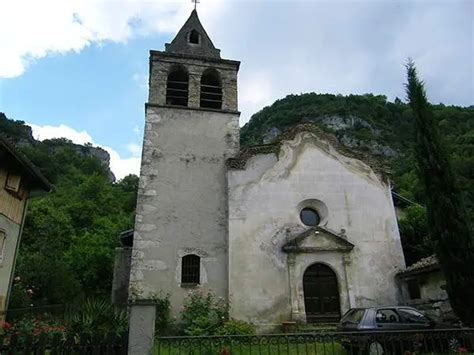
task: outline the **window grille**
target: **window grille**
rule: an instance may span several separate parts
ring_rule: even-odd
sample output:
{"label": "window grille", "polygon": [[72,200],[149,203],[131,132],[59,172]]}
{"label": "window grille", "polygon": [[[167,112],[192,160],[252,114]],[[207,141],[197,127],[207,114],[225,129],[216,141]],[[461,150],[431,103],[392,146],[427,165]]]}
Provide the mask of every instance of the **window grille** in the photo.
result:
{"label": "window grille", "polygon": [[200,284],[200,257],[196,255],[192,255],[187,255],[182,258],[181,282],[183,284]]}
{"label": "window grille", "polygon": [[166,103],[167,105],[184,106],[188,106],[188,91],[189,77],[187,71],[182,67],[176,67],[169,73],[167,81]]}
{"label": "window grille", "polygon": [[219,74],[216,70],[212,69],[207,69],[203,74],[201,78],[200,108],[207,108],[222,109],[222,87],[220,78]]}

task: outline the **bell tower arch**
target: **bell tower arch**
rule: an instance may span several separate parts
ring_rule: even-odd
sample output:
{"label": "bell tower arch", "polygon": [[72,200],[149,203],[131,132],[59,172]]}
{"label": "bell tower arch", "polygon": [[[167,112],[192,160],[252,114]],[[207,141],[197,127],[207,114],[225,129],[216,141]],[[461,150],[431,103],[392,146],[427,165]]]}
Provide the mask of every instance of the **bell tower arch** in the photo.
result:
{"label": "bell tower arch", "polygon": [[130,278],[129,297],[131,306],[129,354],[148,354],[153,344],[153,327],[155,316],[154,298],[169,294],[172,314],[178,316],[184,299],[191,289],[199,289],[204,292],[211,290],[219,297],[228,298],[228,228],[227,173],[226,160],[236,155],[239,149],[239,116],[237,98],[237,78],[240,62],[221,58],[220,50],[215,47],[202,25],[195,9],[172,42],[165,45],[165,51],[150,51],[149,66],[149,94],[145,109],[146,118],[133,247]]}

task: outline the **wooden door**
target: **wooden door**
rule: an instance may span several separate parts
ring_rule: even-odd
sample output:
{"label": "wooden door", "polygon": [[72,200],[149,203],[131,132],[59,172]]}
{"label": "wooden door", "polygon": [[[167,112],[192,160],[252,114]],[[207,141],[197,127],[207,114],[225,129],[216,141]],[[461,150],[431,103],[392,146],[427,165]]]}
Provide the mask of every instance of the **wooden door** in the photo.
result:
{"label": "wooden door", "polygon": [[321,264],[312,264],[305,272],[303,278],[303,283],[306,317],[308,323],[313,322],[334,322],[339,320],[340,316],[340,311],[339,294],[336,274],[328,266]]}

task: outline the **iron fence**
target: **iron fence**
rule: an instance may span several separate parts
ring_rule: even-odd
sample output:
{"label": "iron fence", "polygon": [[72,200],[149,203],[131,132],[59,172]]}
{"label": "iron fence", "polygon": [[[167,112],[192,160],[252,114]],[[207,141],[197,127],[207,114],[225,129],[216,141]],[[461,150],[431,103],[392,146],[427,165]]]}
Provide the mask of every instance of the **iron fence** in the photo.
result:
{"label": "iron fence", "polygon": [[128,346],[128,334],[117,335],[112,333],[106,335],[88,334],[71,334],[67,335],[61,334],[47,334],[43,333],[38,336],[31,335],[27,336],[22,336],[18,334],[14,334],[7,336],[4,335],[0,337],[0,355],[80,355],[84,354],[99,355],[126,355]]}
{"label": "iron fence", "polygon": [[64,319],[65,311],[69,308],[61,303],[57,305],[50,305],[30,307],[18,308],[12,308],[7,310],[5,318],[7,322],[11,322],[15,321],[19,319],[28,318],[32,318],[53,319]]}
{"label": "iron fence", "polygon": [[474,329],[461,329],[431,330],[385,331],[347,332],[325,332],[244,336],[167,337],[160,337],[155,340],[154,355],[244,355],[273,355],[294,354],[299,355],[354,354],[399,354],[403,355],[416,354],[444,354],[453,353],[474,354]]}

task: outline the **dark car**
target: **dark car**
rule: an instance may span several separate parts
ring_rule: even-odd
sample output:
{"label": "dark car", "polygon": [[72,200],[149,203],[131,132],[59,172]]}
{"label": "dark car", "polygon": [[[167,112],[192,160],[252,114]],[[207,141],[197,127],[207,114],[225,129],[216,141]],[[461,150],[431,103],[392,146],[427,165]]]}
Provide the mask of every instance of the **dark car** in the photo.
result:
{"label": "dark car", "polygon": [[[348,333],[343,338],[343,345],[349,353],[356,353],[363,352],[372,354],[401,353],[424,350],[445,350],[460,347],[460,342],[457,337],[457,330],[449,329],[448,325],[438,324],[414,308],[403,306],[386,306],[382,307],[354,308],[345,313],[338,325],[338,331]],[[446,329],[442,332],[436,329]]]}

